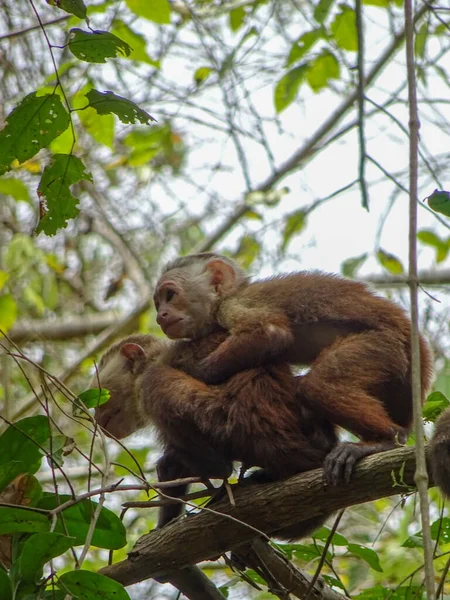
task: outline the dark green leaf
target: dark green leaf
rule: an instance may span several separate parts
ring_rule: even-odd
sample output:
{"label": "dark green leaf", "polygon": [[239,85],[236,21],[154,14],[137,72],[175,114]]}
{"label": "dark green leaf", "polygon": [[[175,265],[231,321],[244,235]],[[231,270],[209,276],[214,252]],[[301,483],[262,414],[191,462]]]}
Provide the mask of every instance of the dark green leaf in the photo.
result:
{"label": "dark green leaf", "polygon": [[128,44],[113,34],[106,31],[99,31],[88,32],[75,28],[70,31],[71,37],[69,43],[69,49],[78,59],[92,63],[105,63],[107,58],[113,58],[117,56],[129,56],[132,49]]}
{"label": "dark green leaf", "polygon": [[[324,526],[314,532],[313,537],[315,539],[319,539],[325,542],[327,541],[331,532],[330,528]],[[336,546],[348,546],[348,540],[342,535],[336,532],[332,536],[332,544]]]}
{"label": "dark green leaf", "polygon": [[0,180],[0,194],[11,195],[16,201],[23,201],[30,202],[30,197],[28,188],[21,180],[14,178],[4,178]]}
{"label": "dark green leaf", "polygon": [[296,558],[301,559],[307,561],[313,560],[321,556],[324,549],[322,545],[318,544],[282,544],[282,549]]}
{"label": "dark green leaf", "polygon": [[307,80],[311,88],[315,93],[326,87],[330,79],[338,79],[340,75],[340,71],[339,62],[333,54],[327,50],[325,50],[312,62],[309,65],[307,72]]}
{"label": "dark green leaf", "polygon": [[449,250],[449,246],[448,242],[443,240],[436,235],[433,231],[427,230],[422,230],[417,233],[418,240],[427,245],[431,246],[436,249],[436,260],[438,263],[443,261],[447,257]]}
{"label": "dark green leaf", "polygon": [[434,422],[437,418],[445,409],[449,407],[450,402],[443,393],[437,391],[430,394],[427,399],[423,407],[422,411],[422,415],[425,420],[429,421]]}
{"label": "dark green leaf", "polygon": [[338,579],[334,577],[327,575],[323,574],[322,576],[326,583],[331,587],[336,587],[341,589],[346,592],[345,587],[342,582]]}
{"label": "dark green leaf", "polygon": [[348,544],[348,551],[352,554],[362,559],[369,564],[370,567],[376,571],[383,572],[379,560],[378,554],[373,550],[359,544]]}
{"label": "dark green leaf", "polygon": [[385,598],[389,598],[389,600],[421,600],[424,596],[423,587],[415,585],[400,586],[392,590],[382,585],[378,585],[373,587],[365,589],[364,591],[359,594],[352,596],[353,600],[384,600]]}
{"label": "dark green leaf", "polygon": [[238,31],[241,28],[245,21],[246,13],[244,7],[238,7],[230,11],[229,16],[229,22],[231,30],[234,32]]}
{"label": "dark green leaf", "polygon": [[358,42],[356,24],[356,15],[353,9],[345,5],[341,5],[341,11],[336,16],[330,27],[332,33],[335,41],[338,46],[346,50],[355,51],[358,49]]}
{"label": "dark green leaf", "polygon": [[115,113],[123,123],[134,123],[137,121],[147,125],[149,121],[157,121],[151,115],[139,107],[131,101],[115,94],[109,91],[102,93],[92,88],[86,95],[89,101],[89,105],[101,115]]}
{"label": "dark green leaf", "polygon": [[87,15],[87,10],[83,0],[47,0],[47,3],[53,6],[55,6],[65,11],[66,12],[74,15],[81,19],[86,19]]}
{"label": "dark green leaf", "polygon": [[20,557],[20,564],[19,568],[21,577],[25,582],[34,583],[38,581],[42,575],[42,569],[44,565],[52,559],[62,554],[74,545],[74,539],[54,532],[44,532],[42,533],[37,533],[29,537],[24,543]]}
{"label": "dark green leaf", "polygon": [[25,418],[8,427],[0,437],[0,491],[18,475],[24,473],[34,474],[39,468],[41,463],[42,454],[39,448],[49,437],[50,433],[48,419],[38,414],[37,416]]}
{"label": "dark green leaf", "polygon": [[439,535],[439,544],[448,544],[450,541],[450,517],[443,517],[435,521],[431,526],[431,536],[433,540],[437,540]]}
{"label": "dark green leaf", "polygon": [[416,56],[420,58],[424,58],[425,52],[426,43],[428,36],[429,30],[429,26],[428,22],[424,22],[421,26],[416,34],[415,39],[415,52]]}
{"label": "dark green leaf", "polygon": [[7,125],[0,133],[0,175],[11,169],[12,162],[16,159],[21,163],[31,158],[41,149],[49,146],[52,141],[68,128],[69,122],[69,115],[57,94],[48,94],[38,97],[35,93],[31,93],[22,100],[19,104],[7,117]]}
{"label": "dark green leaf", "polygon": [[[12,326],[16,320],[17,316],[17,305],[12,295],[8,294],[4,294],[0,296],[0,329],[6,333]],[[0,482],[1,480],[1,474],[0,476]]]}
{"label": "dark green leaf", "polygon": [[402,264],[398,258],[391,254],[384,251],[381,248],[376,254],[378,261],[386,270],[395,275],[399,275],[404,273],[404,269]]}
{"label": "dark green leaf", "polygon": [[365,253],[357,257],[353,257],[346,260],[342,263],[342,274],[347,277],[354,277],[360,267],[366,260],[369,254]]}
{"label": "dark green leaf", "polygon": [[49,531],[50,527],[50,523],[47,515],[41,512],[36,511],[20,507],[12,507],[0,506],[0,535],[21,532],[26,532],[31,533]]}
{"label": "dark green leaf", "polygon": [[301,209],[292,213],[287,217],[284,228],[283,235],[282,250],[284,251],[294,235],[299,234],[305,228],[306,224],[306,213]]}
{"label": "dark green leaf", "polygon": [[12,586],[11,581],[8,575],[4,570],[0,568],[0,598],[3,600],[12,600],[13,597],[12,592]]}
{"label": "dark green leaf", "polygon": [[323,23],[328,15],[334,0],[319,0],[319,1],[314,11],[314,19],[319,23]]}
{"label": "dark green leaf", "polygon": [[153,0],[150,2],[142,2],[142,0],[126,0],[126,3],[132,12],[139,16],[159,24],[170,24],[170,5],[168,0]]}
{"label": "dark green leaf", "polygon": [[[54,531],[74,537],[76,545],[84,544],[94,512],[98,504],[89,500],[85,500],[67,508],[63,511],[64,525],[58,515],[57,523]],[[126,543],[126,531],[122,522],[113,512],[106,508],[102,507],[94,532],[92,540],[92,545],[102,548],[109,549],[118,549],[123,547]],[[59,495],[59,503],[56,495],[50,494],[40,500],[38,506],[47,510],[51,510],[72,498],[68,495]]]}
{"label": "dark green leaf", "polygon": [[38,187],[38,196],[46,199],[45,214],[41,219],[37,228],[37,233],[43,232],[49,235],[54,235],[58,229],[66,227],[68,220],[77,216],[80,211],[77,207],[79,200],[71,194],[70,187],[82,180],[92,181],[92,174],[85,172],[85,167],[81,160],[73,155],[63,154],[54,154],[50,165],[45,168]]}
{"label": "dark green leaf", "polygon": [[103,389],[93,388],[85,391],[78,395],[78,399],[82,402],[87,409],[95,408],[104,404],[110,399],[110,393],[107,389]]}
{"label": "dark green leaf", "polygon": [[71,593],[79,600],[130,600],[129,595],[120,583],[103,575],[89,571],[83,570],[78,570],[65,573],[59,577],[58,587]]}
{"label": "dark green leaf", "polygon": [[429,204],[430,208],[436,212],[443,214],[446,216],[450,216],[450,192],[436,189],[427,199]]}
{"label": "dark green leaf", "polygon": [[285,109],[292,103],[296,96],[299,86],[305,79],[308,67],[307,65],[302,65],[293,69],[284,75],[281,80],[277,84],[275,89],[274,100],[275,108],[277,113],[281,113]]}
{"label": "dark green leaf", "polygon": [[292,46],[286,64],[287,68],[293,64],[303,57],[306,53],[315,43],[319,39],[323,38],[323,30],[319,28],[305,33],[301,36],[298,39]]}
{"label": "dark green leaf", "polygon": [[407,538],[406,541],[400,546],[407,548],[423,548],[423,541],[422,532],[421,532]]}

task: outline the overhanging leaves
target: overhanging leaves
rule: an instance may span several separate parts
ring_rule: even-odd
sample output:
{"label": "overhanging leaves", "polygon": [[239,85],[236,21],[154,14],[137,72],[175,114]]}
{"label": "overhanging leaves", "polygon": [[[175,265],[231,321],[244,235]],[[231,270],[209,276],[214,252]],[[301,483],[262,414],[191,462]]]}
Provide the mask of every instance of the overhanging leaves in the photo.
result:
{"label": "overhanging leaves", "polygon": [[97,600],[100,598],[103,600],[131,600],[128,594],[121,584],[103,575],[84,570],[69,571],[60,576],[58,586],[62,589],[71,593],[79,600]]}
{"label": "overhanging leaves", "polygon": [[28,538],[23,547],[20,557],[20,575],[23,580],[27,582],[33,583],[41,577],[41,572],[44,565],[53,558],[57,557],[65,552],[73,545],[74,539],[54,532],[42,532],[35,534]]}
{"label": "overhanging leaves", "polygon": [[46,514],[34,510],[17,507],[12,507],[0,506],[0,535],[20,532],[25,533],[43,532],[50,530],[50,523]]}
{"label": "overhanging leaves", "polygon": [[102,115],[114,113],[124,123],[135,123],[137,120],[143,124],[147,124],[151,121],[157,121],[151,115],[131,101],[127,99],[117,95],[110,91],[102,92],[92,89],[86,95],[90,106]]}
{"label": "overhanging leaves", "polygon": [[12,161],[17,160],[21,163],[31,158],[40,150],[46,147],[69,126],[69,115],[57,94],[46,94],[38,97],[35,92],[25,97],[22,101],[7,117],[7,125],[0,133],[0,175],[10,170]]}
{"label": "overhanging leaves", "polygon": [[49,5],[55,6],[66,12],[74,15],[82,19],[86,19],[87,15],[87,10],[83,0],[46,0]]}
{"label": "overhanging leaves", "polygon": [[69,50],[79,59],[87,62],[98,63],[105,63],[107,58],[113,58],[117,56],[130,56],[132,49],[127,43],[113,34],[106,31],[99,31],[87,32],[77,28],[71,30],[71,38],[69,42]]}
{"label": "overhanging leaves", "polygon": [[82,180],[87,180],[92,181],[92,176],[84,170],[84,165],[80,159],[72,155],[62,154],[57,154],[53,156],[52,163],[45,168],[38,189],[38,196],[46,201],[46,206],[42,203],[44,215],[41,219],[37,228],[38,233],[43,231],[48,235],[54,235],[59,228],[65,228],[68,220],[77,216],[80,210],[77,207],[78,199],[73,196],[70,191],[70,186]]}

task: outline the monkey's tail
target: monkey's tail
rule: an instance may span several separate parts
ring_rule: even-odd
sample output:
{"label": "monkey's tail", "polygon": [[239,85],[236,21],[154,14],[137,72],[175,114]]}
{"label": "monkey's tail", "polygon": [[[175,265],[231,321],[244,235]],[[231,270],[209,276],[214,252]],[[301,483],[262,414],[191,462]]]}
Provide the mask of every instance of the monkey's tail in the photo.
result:
{"label": "monkey's tail", "polygon": [[448,408],[439,417],[435,425],[435,430],[431,441],[430,448],[431,452],[430,457],[432,471],[434,480],[444,495],[450,498],[450,408]]}

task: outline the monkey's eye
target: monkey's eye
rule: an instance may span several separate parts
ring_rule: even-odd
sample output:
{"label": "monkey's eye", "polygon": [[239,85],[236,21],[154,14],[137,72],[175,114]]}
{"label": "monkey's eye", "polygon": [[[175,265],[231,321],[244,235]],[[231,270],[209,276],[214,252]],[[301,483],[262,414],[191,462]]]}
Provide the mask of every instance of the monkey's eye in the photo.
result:
{"label": "monkey's eye", "polygon": [[166,296],[166,301],[169,302],[173,299],[172,298],[176,295],[176,292],[172,289],[167,289]]}

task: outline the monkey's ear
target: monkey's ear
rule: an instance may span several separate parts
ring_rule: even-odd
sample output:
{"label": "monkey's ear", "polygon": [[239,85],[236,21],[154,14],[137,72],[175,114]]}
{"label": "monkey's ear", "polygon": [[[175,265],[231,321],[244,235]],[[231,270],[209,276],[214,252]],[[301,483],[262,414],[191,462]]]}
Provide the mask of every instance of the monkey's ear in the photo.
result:
{"label": "monkey's ear", "polygon": [[120,353],[128,359],[134,362],[135,361],[140,358],[145,358],[145,353],[143,347],[136,343],[124,343],[120,349]]}
{"label": "monkey's ear", "polygon": [[235,287],[236,281],[236,274],[233,266],[219,259],[210,261],[206,265],[206,269],[211,273],[211,283],[215,288],[218,294],[230,291]]}

